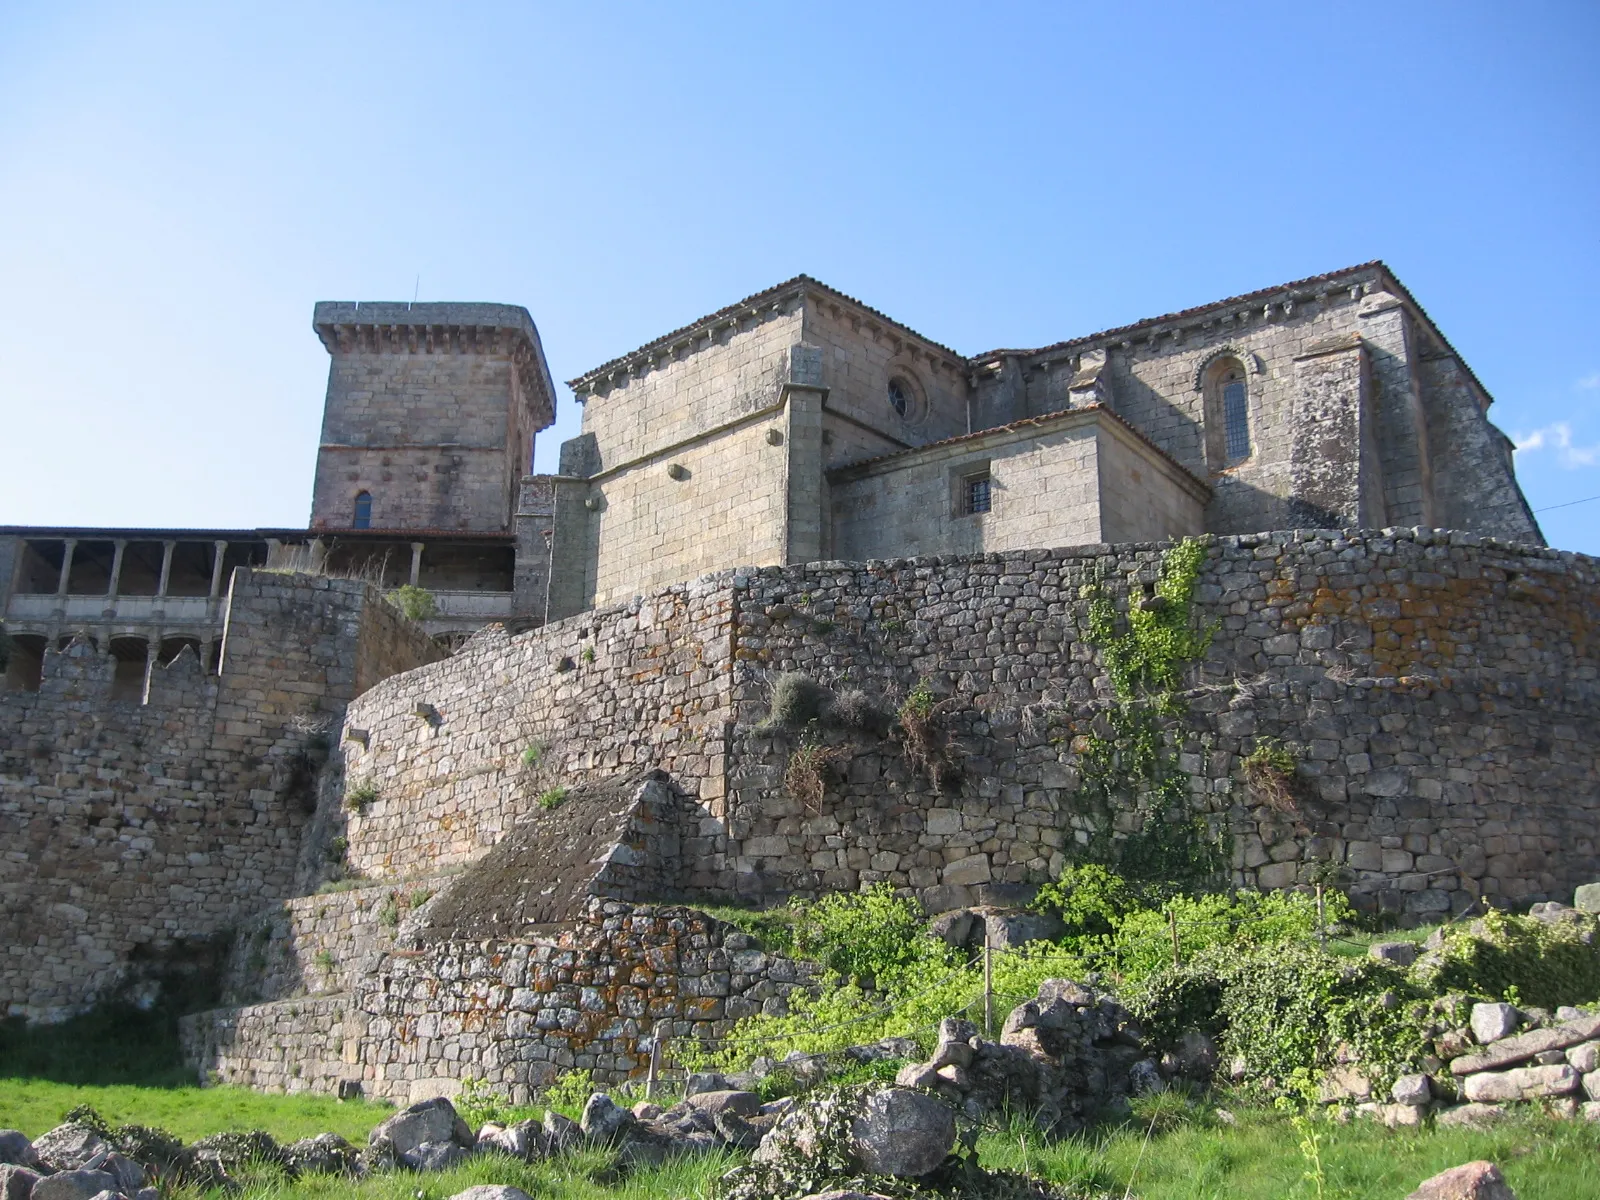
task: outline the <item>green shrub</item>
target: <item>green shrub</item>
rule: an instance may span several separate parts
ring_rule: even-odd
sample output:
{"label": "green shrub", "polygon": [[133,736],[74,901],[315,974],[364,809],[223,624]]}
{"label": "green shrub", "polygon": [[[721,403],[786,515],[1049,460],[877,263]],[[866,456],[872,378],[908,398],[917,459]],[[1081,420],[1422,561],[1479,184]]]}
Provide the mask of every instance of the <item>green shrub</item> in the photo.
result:
{"label": "green shrub", "polygon": [[1590,1003],[1600,997],[1600,923],[1591,917],[1574,917],[1554,923],[1493,911],[1470,925],[1447,930],[1442,949],[1419,964],[1419,974],[1438,992],[1460,992],[1503,1000],[1514,991],[1519,1003],[1549,1008]]}
{"label": "green shrub", "polygon": [[1157,1046],[1170,1046],[1190,1027],[1219,1037],[1224,1056],[1243,1058],[1249,1081],[1281,1087],[1308,1080],[1333,1064],[1340,1046],[1348,1046],[1376,1087],[1386,1090],[1396,1075],[1415,1069],[1425,1051],[1428,993],[1398,968],[1371,960],[1352,962],[1309,944],[1282,941],[1240,946],[1212,945],[1185,964],[1156,971],[1125,992],[1124,1001]]}
{"label": "green shrub", "polygon": [[350,787],[346,792],[345,803],[347,809],[357,812],[363,811],[372,803],[379,798],[379,791],[374,780],[366,779]]}
{"label": "green shrub", "polygon": [[1066,926],[1066,938],[1074,940],[1087,937],[1109,937],[1123,918],[1137,907],[1137,896],[1127,881],[1103,864],[1066,864],[1055,882],[1042,886],[1031,905],[1036,911],[1057,916]]}
{"label": "green shrub", "polygon": [[771,696],[768,715],[761,727],[797,729],[820,717],[823,707],[830,698],[830,692],[810,676],[799,672],[785,672],[776,676],[771,683]]}
{"label": "green shrub", "polygon": [[555,811],[566,801],[568,789],[564,786],[557,785],[546,790],[537,797],[537,803],[541,810],[548,811]]}
{"label": "green shrub", "polygon": [[548,1107],[574,1119],[578,1118],[589,1098],[597,1090],[591,1072],[581,1069],[562,1073],[544,1092],[541,1098]]}
{"label": "green shrub", "polygon": [[529,744],[522,752],[520,760],[524,766],[537,767],[548,749],[543,742],[536,741]]}
{"label": "green shrub", "polygon": [[896,895],[889,883],[877,883],[858,893],[833,893],[813,902],[796,904],[791,936],[793,952],[845,978],[889,981],[906,968],[930,958],[947,961],[949,948],[926,932],[922,910],[914,900]]}
{"label": "green shrub", "polygon": [[438,609],[435,597],[426,589],[406,583],[386,594],[386,600],[409,620],[419,622],[430,619],[437,615]]}

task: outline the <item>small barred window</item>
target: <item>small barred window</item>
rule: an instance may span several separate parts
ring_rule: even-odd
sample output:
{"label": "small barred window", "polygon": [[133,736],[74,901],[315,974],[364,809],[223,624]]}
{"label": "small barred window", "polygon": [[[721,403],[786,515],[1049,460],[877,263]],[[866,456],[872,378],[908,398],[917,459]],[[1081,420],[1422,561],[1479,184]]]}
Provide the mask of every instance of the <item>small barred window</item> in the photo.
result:
{"label": "small barred window", "polygon": [[964,481],[964,512],[969,515],[989,512],[991,508],[991,479],[989,474],[984,474],[967,477]]}
{"label": "small barred window", "polygon": [[356,495],[352,528],[359,529],[370,528],[371,523],[372,498],[369,492],[364,491]]}

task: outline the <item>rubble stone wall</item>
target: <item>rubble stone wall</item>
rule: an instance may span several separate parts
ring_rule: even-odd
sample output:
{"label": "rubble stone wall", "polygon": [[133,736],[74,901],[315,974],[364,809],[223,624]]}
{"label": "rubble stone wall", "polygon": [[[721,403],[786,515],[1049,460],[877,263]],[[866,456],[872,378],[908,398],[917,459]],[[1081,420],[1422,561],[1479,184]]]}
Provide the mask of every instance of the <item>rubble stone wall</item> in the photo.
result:
{"label": "rubble stone wall", "polygon": [[128,981],[131,962],[153,970],[170,956],[187,954],[277,897],[292,894],[301,834],[314,803],[316,762],[362,672],[411,666],[434,649],[404,623],[395,624],[374,592],[358,582],[239,570],[232,581],[221,674],[207,677],[190,650],[153,676],[147,704],[111,699],[113,661],[83,643],[47,655],[40,691],[0,693],[0,919],[0,1003],[8,1015],[59,1020]]}
{"label": "rubble stone wall", "polygon": [[[478,634],[452,658],[383,682],[351,704],[344,747],[346,780],[373,784],[378,798],[346,818],[350,865],[375,878],[413,875],[468,861],[499,840],[519,816],[535,811],[539,796],[550,789],[654,765],[670,772],[679,787],[706,804],[720,800],[723,779],[731,597],[725,584],[705,582],[674,587],[627,604],[574,617],[513,638],[495,626]],[[427,704],[436,716],[418,717],[417,705]]]}
{"label": "rubble stone wall", "polygon": [[[1085,583],[1102,575],[1113,594],[1141,597],[1160,572],[1161,547],[1137,544],[857,564],[827,563],[727,574],[516,638],[487,632],[454,659],[385,682],[352,706],[350,722],[370,730],[369,748],[346,742],[351,777],[373,777],[381,798],[350,824],[351,861],[375,876],[464,861],[494,842],[546,787],[635,766],[662,766],[699,803],[686,815],[683,850],[691,892],[761,897],[890,881],[943,908],[1044,881],[1104,822],[1079,802],[1074,739],[1110,694],[1094,649],[1085,641]],[[1593,826],[1600,803],[1593,559],[1429,530],[1232,536],[1214,541],[1197,589],[1195,619],[1217,626],[1177,748],[1199,805],[1231,834],[1239,884],[1287,887],[1328,857],[1350,868],[1359,897],[1417,916],[1460,909],[1475,894],[1517,904],[1564,895],[1600,869]],[[851,750],[820,812],[802,812],[781,781],[796,738],[761,728],[773,675],[802,670],[831,685],[865,687],[891,709],[923,677],[959,699],[948,718],[967,765],[961,789],[939,794],[909,770],[899,742],[833,732]],[[1284,812],[1244,787],[1240,763],[1263,736],[1281,739],[1299,755],[1296,806]],[[535,742],[552,749],[533,773],[519,756]],[[419,701],[439,710],[437,726],[414,716]]]}
{"label": "rubble stone wall", "polygon": [[[1490,545],[1471,535],[1395,532],[1246,535],[1214,543],[1197,587],[1196,619],[1217,625],[1177,746],[1197,804],[1232,834],[1236,882],[1275,889],[1303,881],[1313,860],[1347,865],[1360,899],[1418,917],[1458,910],[1475,894],[1514,904],[1564,896],[1600,870],[1595,833],[1600,787],[1594,560],[1539,548]],[[913,889],[936,911],[1047,880],[1104,821],[1079,802],[1075,739],[1110,691],[1094,650],[1085,642],[1085,584],[1095,577],[1139,600],[1158,576],[1160,548],[1127,546],[763,570],[738,589],[734,734],[723,828],[685,845],[694,887],[756,896],[855,888],[878,880]],[[835,686],[863,687],[893,708],[922,677],[955,700],[948,725],[965,757],[966,783],[940,796],[910,769],[898,742],[835,731],[847,759],[819,811],[804,811],[781,783],[796,737],[759,728],[773,674],[799,669]],[[1276,808],[1242,784],[1241,760],[1264,735],[1279,738],[1299,754],[1294,806]]]}
{"label": "rubble stone wall", "polygon": [[589,1070],[600,1083],[618,1083],[645,1071],[651,1037],[706,1040],[721,1037],[735,1019],[763,1010],[781,1011],[785,996],[810,979],[808,965],[761,952],[748,936],[695,910],[596,901],[571,928],[549,939],[502,942],[444,942],[392,953],[347,996],[316,997],[198,1014],[183,1020],[183,1037],[188,1060],[232,1083],[274,1090],[333,1090],[339,1079],[359,1080],[366,1094],[400,1101],[450,1091],[470,1074],[523,1102],[565,1070]]}

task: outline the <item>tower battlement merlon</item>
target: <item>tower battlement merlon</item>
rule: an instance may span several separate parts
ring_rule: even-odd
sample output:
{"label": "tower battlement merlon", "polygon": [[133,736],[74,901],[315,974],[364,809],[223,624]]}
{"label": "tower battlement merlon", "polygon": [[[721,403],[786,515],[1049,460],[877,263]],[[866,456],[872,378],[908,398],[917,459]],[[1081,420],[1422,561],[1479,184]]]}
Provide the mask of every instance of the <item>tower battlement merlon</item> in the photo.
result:
{"label": "tower battlement merlon", "polygon": [[554,422],[556,392],[537,328],[527,309],[517,305],[469,302],[383,302],[320,301],[314,307],[313,326],[330,356],[357,353],[420,354],[478,354],[510,357],[517,370],[519,386],[528,399],[537,431]]}

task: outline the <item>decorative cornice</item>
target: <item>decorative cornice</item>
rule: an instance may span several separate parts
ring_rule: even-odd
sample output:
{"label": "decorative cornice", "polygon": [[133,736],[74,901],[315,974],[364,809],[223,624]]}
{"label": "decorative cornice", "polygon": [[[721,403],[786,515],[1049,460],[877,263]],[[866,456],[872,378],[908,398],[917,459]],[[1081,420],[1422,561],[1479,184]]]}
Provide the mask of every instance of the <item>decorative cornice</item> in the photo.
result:
{"label": "decorative cornice", "polygon": [[397,302],[323,302],[315,304],[313,326],[331,356],[355,353],[384,354],[452,354],[509,357],[518,375],[518,382],[532,409],[536,431],[554,422],[555,390],[536,327],[528,311],[521,306],[483,303],[433,302],[409,305]]}

